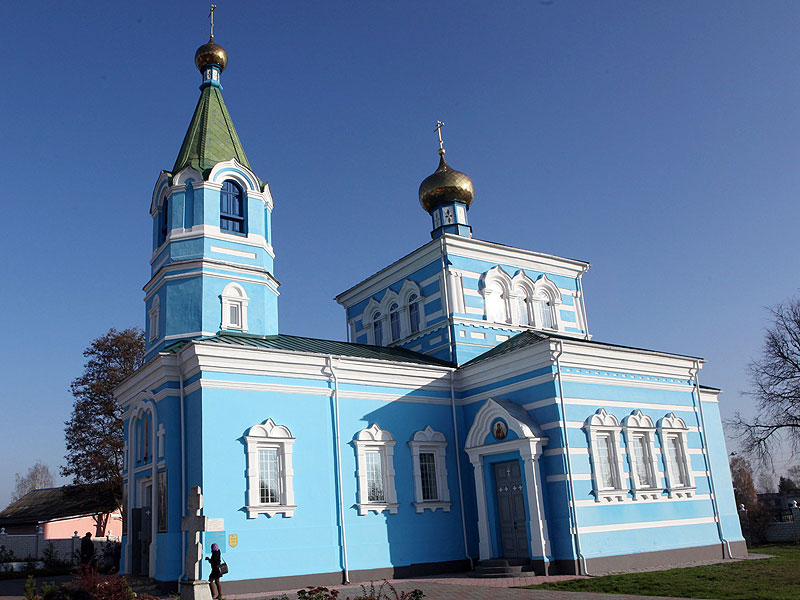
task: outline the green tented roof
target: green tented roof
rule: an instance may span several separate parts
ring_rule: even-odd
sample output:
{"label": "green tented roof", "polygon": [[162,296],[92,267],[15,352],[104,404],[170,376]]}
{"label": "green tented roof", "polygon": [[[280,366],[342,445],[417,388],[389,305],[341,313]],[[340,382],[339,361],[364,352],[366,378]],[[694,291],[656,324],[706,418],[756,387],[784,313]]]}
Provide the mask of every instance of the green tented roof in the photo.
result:
{"label": "green tented roof", "polygon": [[192,166],[206,177],[210,171],[217,163],[234,158],[245,167],[251,168],[223,99],[220,89],[212,85],[207,85],[203,89],[174,166],[172,172],[176,173],[188,166]]}
{"label": "green tented roof", "polygon": [[[385,347],[280,334],[267,336],[231,333],[219,333],[215,335],[201,338],[194,341],[231,346],[244,346],[339,356],[345,356],[440,366],[453,366],[449,362],[409,350],[396,347]],[[176,352],[188,342],[183,341],[175,344],[165,349],[165,352]]]}

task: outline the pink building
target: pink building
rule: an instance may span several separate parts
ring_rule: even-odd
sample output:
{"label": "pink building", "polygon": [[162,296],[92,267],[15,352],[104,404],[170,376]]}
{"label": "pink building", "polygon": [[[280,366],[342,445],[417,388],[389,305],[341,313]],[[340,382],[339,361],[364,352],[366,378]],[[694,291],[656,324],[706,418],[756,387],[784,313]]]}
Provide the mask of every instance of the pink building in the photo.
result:
{"label": "pink building", "polygon": [[122,520],[119,506],[112,489],[103,484],[86,484],[36,490],[32,491],[0,512],[0,527],[8,534],[34,534],[42,526],[44,539],[56,539],[71,538],[77,530],[79,536],[83,536],[86,532],[91,532],[93,537],[122,536]]}

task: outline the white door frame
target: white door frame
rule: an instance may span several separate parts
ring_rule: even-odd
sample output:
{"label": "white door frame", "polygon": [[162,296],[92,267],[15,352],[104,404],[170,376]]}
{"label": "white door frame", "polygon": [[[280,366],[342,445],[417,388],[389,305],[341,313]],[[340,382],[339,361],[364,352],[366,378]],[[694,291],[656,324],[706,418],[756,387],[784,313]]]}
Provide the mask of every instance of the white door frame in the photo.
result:
{"label": "white door frame", "polygon": [[[492,558],[491,536],[485,485],[485,457],[508,452],[518,452],[523,462],[522,468],[528,511],[529,548],[532,556],[541,557],[546,561],[550,553],[549,533],[544,515],[543,483],[538,458],[549,440],[541,434],[541,429],[521,406],[507,400],[489,398],[477,414],[467,436],[465,447],[474,470],[476,500],[478,512],[479,558],[485,560]],[[505,421],[509,430],[518,436],[514,439],[486,444],[485,440],[492,432],[492,426],[498,418]]]}

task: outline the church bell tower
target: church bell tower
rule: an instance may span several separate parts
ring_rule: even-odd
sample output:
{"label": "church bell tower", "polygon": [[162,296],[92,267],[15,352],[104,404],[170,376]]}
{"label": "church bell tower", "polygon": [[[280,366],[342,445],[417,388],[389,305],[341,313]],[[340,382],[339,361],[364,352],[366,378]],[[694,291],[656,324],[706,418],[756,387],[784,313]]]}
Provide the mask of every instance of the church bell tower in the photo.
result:
{"label": "church bell tower", "polygon": [[273,201],[268,184],[261,181],[251,168],[222,96],[221,75],[228,63],[227,51],[214,41],[212,12],[211,38],[195,53],[195,63],[201,74],[200,96],[173,168],[162,172],[155,185],[150,210],[153,221],[153,251],[151,259],[151,280],[144,286],[146,309],[146,358],[177,341],[212,335],[222,332],[262,335],[277,335],[277,309],[278,283],[273,274],[274,253],[272,248],[271,221]]}

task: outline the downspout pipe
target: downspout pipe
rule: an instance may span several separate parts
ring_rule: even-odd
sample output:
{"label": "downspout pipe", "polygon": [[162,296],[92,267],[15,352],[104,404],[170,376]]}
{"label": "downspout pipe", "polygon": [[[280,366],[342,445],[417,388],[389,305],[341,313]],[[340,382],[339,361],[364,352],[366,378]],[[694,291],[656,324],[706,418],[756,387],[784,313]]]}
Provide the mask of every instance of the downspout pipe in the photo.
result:
{"label": "downspout pipe", "polygon": [[455,448],[457,472],[462,530],[465,555],[469,561],[470,565],[470,570],[474,570],[474,562],[469,553],[465,518],[463,489],[462,478],[458,429],[454,388],[454,371],[451,371],[449,376],[452,414],[455,444]]}
{"label": "downspout pipe", "polygon": [[586,313],[585,303],[584,292],[582,284],[582,277],[586,272],[588,268],[584,268],[578,275],[578,286],[580,293],[581,310],[585,332],[586,339],[590,339],[591,337],[589,333],[588,321],[588,317]]}
{"label": "downspout pipe", "polygon": [[717,527],[719,539],[721,543],[727,552],[729,560],[733,558],[729,541],[724,537],[718,505],[714,482],[712,467],[712,463],[708,448],[704,415],[700,393],[699,378],[699,372],[700,368],[699,361],[695,359],[694,364],[694,375],[695,397],[700,418],[700,433],[704,456],[707,467],[707,476],[710,486],[712,506]]}
{"label": "downspout pipe", "polygon": [[564,439],[564,444],[568,483],[569,485],[569,499],[570,513],[574,530],[575,547],[582,569],[584,575],[590,575],[587,564],[586,558],[582,552],[575,500],[575,493],[574,482],[571,465],[570,453],[563,386],[561,374],[560,358],[563,353],[563,341],[557,340],[558,350],[554,357],[555,360],[561,412],[561,422]]}
{"label": "downspout pipe", "polygon": [[[470,564],[470,570],[474,570],[474,562],[469,553],[464,507],[464,501],[458,427],[454,387],[454,376],[455,368],[449,373],[449,383],[454,435],[457,472],[462,531],[465,555]],[[451,362],[456,365],[456,356],[454,342],[454,326],[453,315],[450,310],[450,298],[444,240],[443,236],[440,240],[443,285],[445,314],[450,322],[447,327]]]}
{"label": "downspout pipe", "polygon": [[[181,355],[186,346],[176,353],[176,364],[179,376],[180,423],[180,462],[181,484],[181,522],[185,516],[184,512],[186,508],[186,488],[185,459],[185,426],[184,422],[185,414],[184,408],[185,400],[184,380]],[[186,532],[181,530],[181,556],[186,557]],[[186,573],[182,572],[178,579],[178,587],[180,593],[180,585]]]}
{"label": "downspout pipe", "polygon": [[350,584],[348,561],[345,519],[343,500],[342,475],[340,448],[340,419],[338,385],[338,379],[333,362],[333,355],[328,355],[327,360],[327,364],[334,386],[333,392],[334,398],[334,437],[335,445],[334,449],[337,468],[337,505],[340,523],[342,556],[343,564],[343,584]]}

